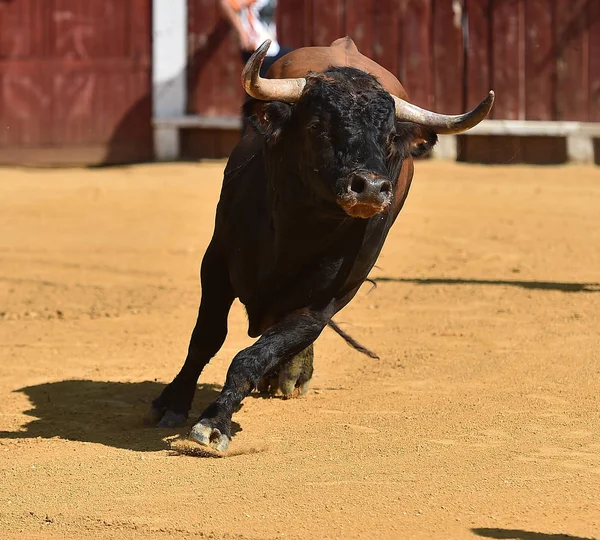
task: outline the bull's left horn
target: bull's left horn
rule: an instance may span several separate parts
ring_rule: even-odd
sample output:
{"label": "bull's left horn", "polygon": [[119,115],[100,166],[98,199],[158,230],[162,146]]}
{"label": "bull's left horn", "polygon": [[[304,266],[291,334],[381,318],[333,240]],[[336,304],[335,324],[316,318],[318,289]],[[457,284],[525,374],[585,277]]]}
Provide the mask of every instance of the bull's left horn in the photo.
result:
{"label": "bull's left horn", "polygon": [[256,99],[266,101],[279,101],[293,103],[298,101],[306,84],[306,78],[270,79],[265,79],[260,77],[260,69],[272,40],[265,40],[252,55],[246,64],[242,72],[242,84],[247,93]]}
{"label": "bull's left horn", "polygon": [[469,112],[459,115],[447,115],[435,113],[419,107],[393,95],[395,105],[396,116],[398,120],[414,122],[430,127],[437,133],[442,134],[456,134],[464,132],[472,128],[481,122],[489,114],[494,102],[494,92],[490,91],[488,95],[476,108]]}

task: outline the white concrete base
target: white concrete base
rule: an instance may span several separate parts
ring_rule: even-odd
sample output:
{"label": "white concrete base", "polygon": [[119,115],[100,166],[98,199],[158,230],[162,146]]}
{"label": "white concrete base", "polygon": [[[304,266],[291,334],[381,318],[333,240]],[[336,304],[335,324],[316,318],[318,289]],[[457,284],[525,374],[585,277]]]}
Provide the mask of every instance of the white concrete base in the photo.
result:
{"label": "white concrete base", "polygon": [[159,161],[173,161],[179,159],[180,155],[180,136],[178,127],[155,125],[154,130],[154,137],[155,159]]}
{"label": "white concrete base", "polygon": [[[567,137],[567,159],[572,162],[583,163],[594,163],[594,138],[600,138],[600,123],[572,122],[514,121],[503,120],[486,120],[465,134],[469,136],[495,135],[504,136],[542,136]],[[179,130],[183,128],[212,129],[232,130],[241,128],[241,118],[229,116],[225,117],[210,117],[194,115],[174,115],[162,117],[155,117],[154,122],[156,137],[156,151],[157,159],[177,159],[179,151]],[[432,157],[436,159],[456,160],[458,151],[457,144],[457,136],[451,135],[440,135],[438,142],[432,152]]]}
{"label": "white concrete base", "polygon": [[[522,137],[531,136],[565,137],[567,141],[567,158],[569,162],[584,163],[594,163],[594,138],[600,138],[600,123],[547,121],[493,120],[486,120],[464,134],[468,136],[518,136]],[[440,135],[438,142],[431,153],[433,158],[457,160],[457,136],[449,135]]]}
{"label": "white concrete base", "polygon": [[567,138],[567,154],[569,161],[580,163],[594,163],[594,145],[593,138],[583,135],[573,135],[568,137]]}
{"label": "white concrete base", "polygon": [[458,155],[457,140],[457,136],[451,136],[439,135],[437,144],[434,147],[431,152],[431,158],[437,159],[456,160]]}
{"label": "white concrete base", "polygon": [[201,129],[234,130],[241,129],[242,125],[242,121],[241,116],[212,116],[190,115],[182,115],[180,116],[164,117],[154,118],[153,122],[155,127],[178,129],[192,128]]}

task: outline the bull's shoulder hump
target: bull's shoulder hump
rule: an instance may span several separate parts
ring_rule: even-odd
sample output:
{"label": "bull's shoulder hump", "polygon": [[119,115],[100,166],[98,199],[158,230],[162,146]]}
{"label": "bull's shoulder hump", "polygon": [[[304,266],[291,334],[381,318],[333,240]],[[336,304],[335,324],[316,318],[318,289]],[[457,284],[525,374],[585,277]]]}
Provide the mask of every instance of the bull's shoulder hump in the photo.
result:
{"label": "bull's shoulder hump", "polygon": [[393,74],[383,67],[361,53],[350,37],[336,39],[330,47],[308,47],[296,49],[275,62],[269,71],[266,77],[275,79],[304,77],[310,72],[321,72],[331,67],[354,67],[362,70],[376,77],[387,91],[404,99],[409,99],[403,86]]}
{"label": "bull's shoulder hump", "polygon": [[347,51],[352,51],[358,53],[358,49],[354,41],[348,36],[337,39],[331,43],[330,47],[335,48],[341,48]]}

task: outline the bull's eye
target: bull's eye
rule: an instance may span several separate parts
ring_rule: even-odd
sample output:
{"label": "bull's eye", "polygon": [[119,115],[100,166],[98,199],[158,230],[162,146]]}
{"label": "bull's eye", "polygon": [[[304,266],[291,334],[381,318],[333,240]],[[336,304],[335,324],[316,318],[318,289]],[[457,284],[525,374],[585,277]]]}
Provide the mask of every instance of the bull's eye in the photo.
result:
{"label": "bull's eye", "polygon": [[313,121],[308,124],[307,129],[313,132],[317,131],[319,129],[320,125],[318,121]]}

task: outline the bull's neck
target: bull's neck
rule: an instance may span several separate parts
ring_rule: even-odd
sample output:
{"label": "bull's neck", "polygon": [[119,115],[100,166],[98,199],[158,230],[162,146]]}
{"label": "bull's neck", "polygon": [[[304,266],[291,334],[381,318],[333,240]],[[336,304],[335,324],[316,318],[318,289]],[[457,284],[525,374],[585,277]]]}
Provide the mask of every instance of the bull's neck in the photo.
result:
{"label": "bull's neck", "polygon": [[341,242],[350,230],[363,228],[364,224],[343,214],[334,203],[324,203],[310,190],[308,183],[293,166],[282,166],[281,161],[279,167],[267,167],[267,196],[270,200],[269,208],[271,208],[277,255],[288,257],[290,253],[311,257]]}

